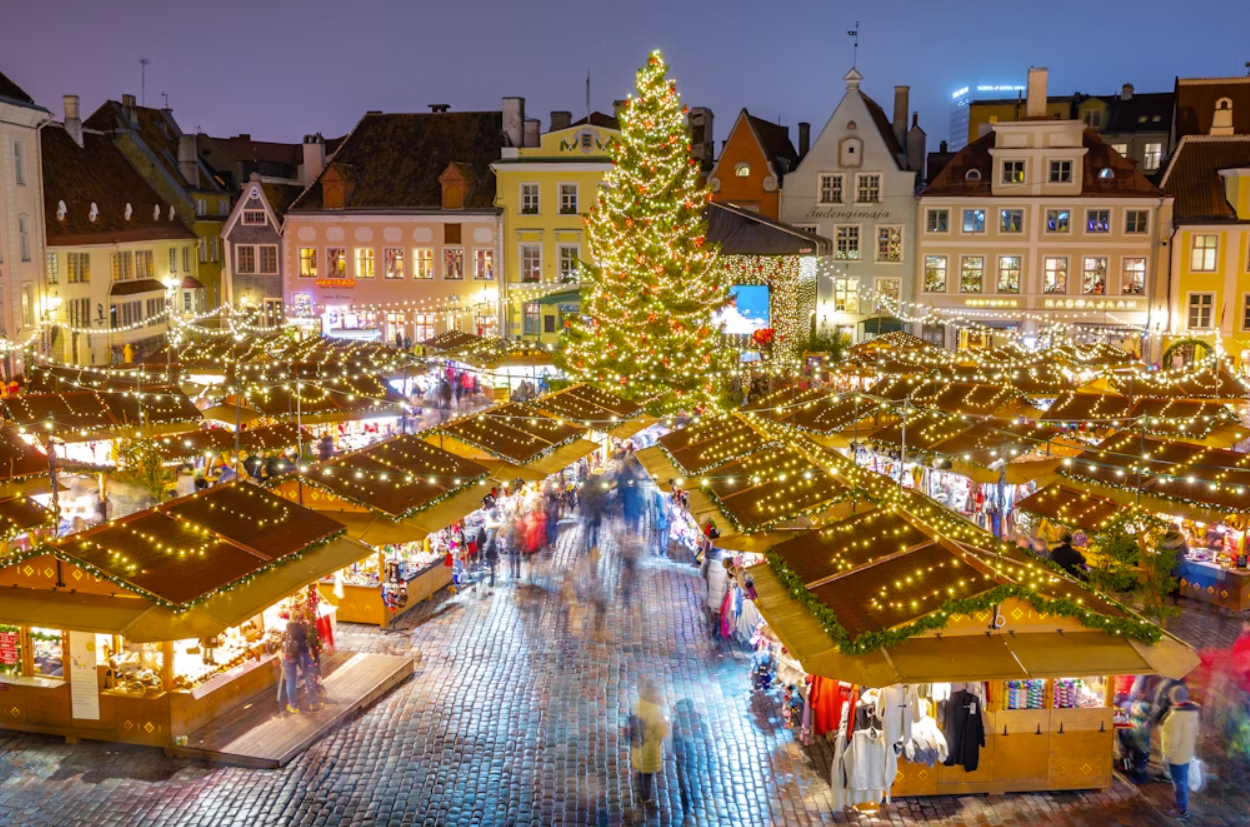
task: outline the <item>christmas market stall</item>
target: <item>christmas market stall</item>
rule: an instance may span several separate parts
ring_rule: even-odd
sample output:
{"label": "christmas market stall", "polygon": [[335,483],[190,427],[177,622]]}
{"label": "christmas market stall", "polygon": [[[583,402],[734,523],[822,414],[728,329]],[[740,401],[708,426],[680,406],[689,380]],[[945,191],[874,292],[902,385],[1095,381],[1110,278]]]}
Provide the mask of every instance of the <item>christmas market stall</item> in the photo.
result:
{"label": "christmas market stall", "polygon": [[544,395],[534,402],[532,406],[552,417],[577,422],[594,431],[616,440],[629,439],[657,422],[656,418],[646,414],[642,406],[588,384],[581,383]]}
{"label": "christmas market stall", "polygon": [[[344,535],[342,524],[251,484],[233,482],[0,557],[0,677],[5,699],[0,728],[180,749],[199,756],[276,767],[315,736],[411,673],[412,659],[332,652],[334,612],[305,588],[369,553],[367,548]],[[287,622],[285,615],[307,617],[309,638],[321,665],[320,682],[327,709],[302,716],[277,717],[273,689],[280,672],[277,654]]]}
{"label": "christmas market stall", "polygon": [[874,806],[892,797],[1107,788],[1111,785],[1120,676],[1154,674],[1180,679],[1199,662],[1188,646],[1122,607],[1105,600],[1043,563],[921,500],[904,498],[903,502],[862,513],[772,547],[765,563],[746,569],[763,623],[756,636],[756,670],[786,686],[787,716],[804,740],[824,736],[836,740],[832,773],[835,807]]}
{"label": "christmas market stall", "polygon": [[0,428],[0,497],[9,497],[19,494],[46,494],[50,493],[49,460],[41,442],[28,434],[21,434],[15,427]]}
{"label": "christmas market stall", "polygon": [[[224,427],[209,428],[182,434],[162,436],[156,439],[156,446],[165,465],[188,465],[205,470],[221,465],[240,466],[244,457],[252,454],[261,455],[294,450],[300,444],[312,446],[312,433],[289,422],[252,428],[242,428],[238,432]],[[236,449],[240,456],[236,458]]]}
{"label": "christmas market stall", "polygon": [[489,469],[435,447],[414,435],[397,436],[276,480],[272,488],[282,496],[328,516],[347,526],[348,533],[374,550],[318,583],[323,598],[338,609],[338,621],[386,625],[453,581],[453,567],[445,564],[449,553],[463,556],[464,548],[455,548],[454,525],[464,521],[463,536],[475,536],[483,518],[468,520],[488,492]]}
{"label": "christmas market stall", "polygon": [[841,449],[849,449],[866,435],[897,419],[899,414],[893,409],[856,391],[836,392],[823,389],[798,390],[791,388],[784,388],[755,399],[740,409],[751,418],[760,418],[795,428],[805,433],[820,444]]}
{"label": "christmas market stall", "polygon": [[506,403],[451,422],[426,436],[426,441],[459,456],[474,460],[490,468],[494,479],[507,483],[517,480],[540,481],[560,472],[596,451],[599,446],[587,438],[587,429],[562,419],[548,416],[533,408],[514,403]]}

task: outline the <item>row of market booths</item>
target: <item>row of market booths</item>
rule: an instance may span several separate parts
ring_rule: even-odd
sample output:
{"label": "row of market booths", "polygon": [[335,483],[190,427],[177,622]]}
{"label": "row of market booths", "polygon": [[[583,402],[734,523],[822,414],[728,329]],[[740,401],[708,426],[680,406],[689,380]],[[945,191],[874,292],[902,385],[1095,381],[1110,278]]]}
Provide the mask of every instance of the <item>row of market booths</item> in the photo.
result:
{"label": "row of market booths", "polygon": [[[1188,646],[1126,609],[1095,594],[1045,561],[1005,544],[923,495],[852,463],[835,448],[856,413],[836,415],[844,400],[824,397],[797,404],[782,416],[773,408],[697,422],[667,435],[637,455],[656,480],[686,487],[690,511],[726,526],[714,543],[743,568],[734,585],[763,620],[748,637],[757,649],[754,664],[771,663],[788,705],[800,699],[790,721],[811,720],[801,737],[826,735],[837,744],[832,779],[838,804],[872,804],[892,796],[1104,788],[1111,785],[1118,696],[1131,675],[1181,677],[1199,662]],[[950,758],[942,763],[927,748],[934,729],[944,731]],[[885,778],[883,789],[857,789],[853,778]],[[820,420],[835,427],[823,433],[811,425]],[[895,758],[894,742],[907,748]]]}
{"label": "row of market booths", "polygon": [[[508,489],[499,496],[526,497],[528,484],[544,481],[651,423],[638,406],[587,386],[573,386],[528,405],[502,405],[428,433],[396,436],[257,485],[234,480],[57,538],[41,508],[25,515],[19,495],[0,503],[0,520],[8,520],[13,534],[25,519],[22,541],[5,545],[0,560],[0,682],[7,692],[0,727],[164,747],[171,752],[257,766],[281,766],[322,732],[402,680],[412,669],[412,659],[330,650],[339,621],[386,624],[449,582],[453,569],[445,564],[465,526],[490,519],[490,489]],[[277,654],[288,616],[315,616],[319,639],[326,641],[326,712],[277,718],[269,700],[280,672]],[[17,437],[11,443],[9,483],[18,487],[47,467],[36,448]],[[171,439],[165,449],[173,457],[231,447],[209,441],[209,431]]]}

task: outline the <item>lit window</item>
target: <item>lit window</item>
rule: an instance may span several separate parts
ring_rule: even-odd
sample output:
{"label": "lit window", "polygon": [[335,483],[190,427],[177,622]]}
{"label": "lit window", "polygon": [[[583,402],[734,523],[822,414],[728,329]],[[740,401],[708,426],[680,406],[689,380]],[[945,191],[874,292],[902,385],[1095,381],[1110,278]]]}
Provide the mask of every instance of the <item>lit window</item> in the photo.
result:
{"label": "lit window", "polygon": [[521,184],[521,213],[528,215],[535,215],[539,213],[539,184]]}
{"label": "lit window", "polygon": [[1068,259],[1064,257],[1046,257],[1044,261],[1044,270],[1043,291],[1048,294],[1067,294],[1068,272]]}
{"label": "lit window", "polygon": [[1128,210],[1125,214],[1125,233],[1134,234],[1146,233],[1148,230],[1148,211],[1142,210]]}
{"label": "lit window", "polygon": [[968,233],[983,233],[985,230],[985,210],[979,209],[967,209],[963,211],[963,232]]}
{"label": "lit window", "polygon": [[520,250],[520,280],[524,283],[535,283],[540,282],[542,273],[541,246],[537,244],[522,244]]}
{"label": "lit window", "polygon": [[404,248],[384,248],[384,275],[385,279],[398,280],[405,278]]}
{"label": "lit window", "polygon": [[577,283],[580,257],[580,249],[578,245],[560,245],[559,250],[559,272],[561,283]]}
{"label": "lit window", "polygon": [[1243,294],[1243,331],[1250,331],[1250,293],[1246,294]]}
{"label": "lit window", "polygon": [[1023,209],[1004,209],[1000,211],[1000,233],[1018,233],[1022,232],[1023,222]]}
{"label": "lit window", "polygon": [[1018,293],[1020,289],[1021,256],[998,256],[998,272],[997,291],[1003,293]]}
{"label": "lit window", "polygon": [[1046,231],[1049,233],[1068,233],[1070,230],[1070,210],[1066,209],[1049,209],[1047,212],[1047,222]]}
{"label": "lit window", "polygon": [[1059,161],[1051,161],[1049,167],[1049,181],[1052,183],[1071,183],[1073,179],[1072,176],[1072,161],[1068,160],[1063,160]]}
{"label": "lit window", "polygon": [[524,325],[523,332],[527,335],[538,335],[541,331],[542,313],[540,304],[536,302],[524,303]]}
{"label": "lit window", "polygon": [[965,256],[961,261],[961,273],[960,292],[967,293],[983,293],[984,269],[984,258],[980,256]]}
{"label": "lit window", "polygon": [[1025,162],[1021,160],[1004,161],[1002,169],[1002,183],[1011,184],[1023,184],[1025,181]]}
{"label": "lit window", "polygon": [[1212,234],[1208,235],[1194,235],[1192,248],[1190,270],[1197,272],[1212,272],[1216,270],[1216,266],[1218,247],[1218,235]]}
{"label": "lit window", "polygon": [[1106,233],[1110,231],[1110,210],[1101,209],[1099,210],[1087,210],[1086,219],[1086,228],[1088,233]]}
{"label": "lit window", "polygon": [[417,342],[422,342],[433,338],[436,334],[437,314],[433,313],[414,313],[413,317],[414,335]]}
{"label": "lit window", "polygon": [[434,251],[431,247],[414,248],[414,260],[413,279],[430,280],[434,278]]}
{"label": "lit window", "polygon": [[58,269],[58,253],[51,252],[47,254],[47,281],[49,285],[57,285],[59,276]]}
{"label": "lit window", "polygon": [[559,191],[560,214],[576,214],[578,211],[578,186],[575,184],[560,184]]}
{"label": "lit window", "polygon": [[859,281],[858,277],[845,277],[843,278],[835,278],[833,283],[834,301],[834,311],[842,313],[859,313],[859,300],[858,293]]}
{"label": "lit window", "polygon": [[316,248],[303,247],[299,251],[299,276],[302,278],[316,278],[318,274],[317,271],[317,252]]}
{"label": "lit window", "polygon": [[749,164],[743,163],[738,163],[735,168],[735,176],[741,178],[745,178],[750,176],[751,169]]}
{"label": "lit window", "polygon": [[1111,148],[1121,156],[1127,156],[1128,152],[1128,145],[1123,143],[1118,143],[1114,144],[1111,144]]}
{"label": "lit window", "polygon": [[876,174],[866,174],[857,176],[857,203],[876,203],[880,201],[880,176]]}
{"label": "lit window", "polygon": [[328,277],[340,279],[346,278],[346,248],[331,247],[333,248],[327,248],[327,255]]}
{"label": "lit window", "polygon": [[1190,293],[1188,307],[1188,326],[1192,329],[1208,329],[1212,327],[1214,297],[1214,293]]}
{"label": "lit window", "polygon": [[835,227],[836,258],[846,260],[858,260],[860,256],[859,250],[860,228],[855,225],[840,225]]}
{"label": "lit window", "polygon": [[895,226],[880,226],[877,232],[877,262],[902,262],[902,228]]}
{"label": "lit window", "polygon": [[843,177],[841,174],[830,174],[826,173],[819,176],[819,183],[820,191],[819,195],[820,203],[827,204],[842,203]]}
{"label": "lit window", "polygon": [[1108,261],[1107,257],[1084,257],[1082,292],[1087,295],[1104,295],[1106,291]]}
{"label": "lit window", "polygon": [[[878,278],[876,281],[876,292],[879,297],[887,299],[895,303],[900,299],[901,293],[901,279],[895,278]],[[889,308],[894,305],[888,305]]]}
{"label": "lit window", "polygon": [[947,292],[947,257],[940,255],[925,256],[925,292]]}
{"label": "lit window", "polygon": [[373,248],[356,248],[356,277],[362,279],[370,279],[375,278],[376,273],[375,268],[375,252]]}
{"label": "lit window", "polygon": [[444,248],[444,280],[462,280],[464,277],[464,250],[460,248]]}
{"label": "lit window", "polygon": [[933,233],[943,233],[948,232],[949,218],[949,211],[945,209],[931,209],[927,211],[927,231]]}
{"label": "lit window", "polygon": [[493,249],[477,248],[474,252],[474,278],[477,280],[494,280],[493,263]]}
{"label": "lit window", "polygon": [[1162,143],[1145,143],[1144,161],[1143,166],[1145,170],[1150,171],[1157,170],[1161,164],[1162,156]]}
{"label": "lit window", "polygon": [[1145,293],[1146,258],[1123,258],[1122,293],[1140,295]]}

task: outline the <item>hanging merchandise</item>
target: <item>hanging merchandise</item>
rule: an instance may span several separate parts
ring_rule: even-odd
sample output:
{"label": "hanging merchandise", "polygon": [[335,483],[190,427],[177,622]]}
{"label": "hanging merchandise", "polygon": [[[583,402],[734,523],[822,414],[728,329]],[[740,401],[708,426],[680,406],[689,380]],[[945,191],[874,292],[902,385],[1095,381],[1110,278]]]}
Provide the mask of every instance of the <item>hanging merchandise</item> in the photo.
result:
{"label": "hanging merchandise", "polygon": [[974,691],[962,689],[953,689],[946,705],[946,713],[944,729],[948,743],[948,756],[944,762],[945,766],[963,766],[967,772],[974,772],[979,766],[980,750],[986,746],[985,729],[982,716],[985,706],[983,692],[979,695]]}
{"label": "hanging merchandise", "polygon": [[906,742],[905,755],[908,761],[933,768],[938,762],[945,762],[948,756],[948,744],[934,717],[934,712],[931,702],[922,699],[919,703],[919,716],[912,727],[910,739]]}

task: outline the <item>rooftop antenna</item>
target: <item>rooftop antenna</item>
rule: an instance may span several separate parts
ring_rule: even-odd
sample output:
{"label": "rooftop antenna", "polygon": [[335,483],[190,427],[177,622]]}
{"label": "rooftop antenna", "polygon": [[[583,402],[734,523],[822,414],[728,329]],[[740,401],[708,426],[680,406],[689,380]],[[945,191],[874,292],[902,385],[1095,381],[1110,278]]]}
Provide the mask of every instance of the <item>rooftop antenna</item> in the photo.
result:
{"label": "rooftop antenna", "polygon": [[168,103],[169,97],[167,92],[162,91],[161,94],[163,98],[164,104],[163,109],[169,109]]}
{"label": "rooftop antenna", "polygon": [[145,57],[138,60],[138,61],[141,66],[141,105],[146,107],[146,67],[152,62],[151,59]]}
{"label": "rooftop antenna", "polygon": [[853,69],[857,67],[858,34],[859,23],[860,22],[856,21],[854,30],[848,30],[847,34],[854,39],[853,46]]}
{"label": "rooftop antenna", "polygon": [[588,64],[586,83],[586,114],[588,121],[591,113],[591,68]]}

